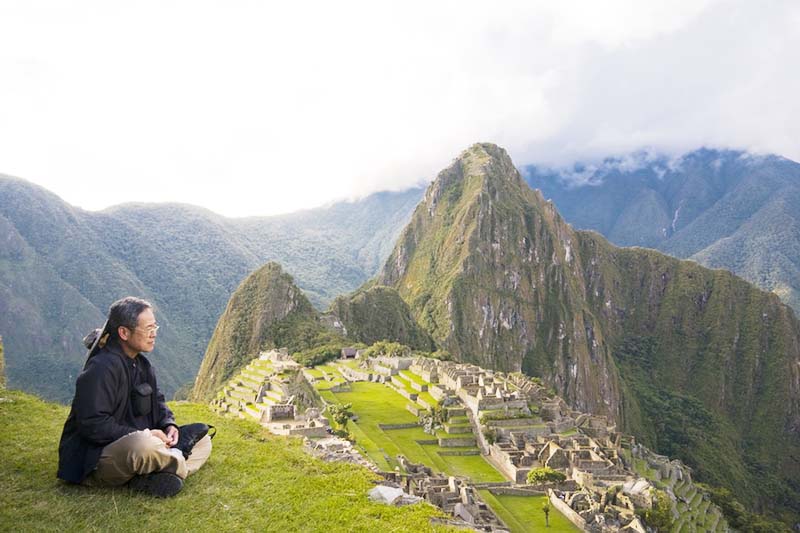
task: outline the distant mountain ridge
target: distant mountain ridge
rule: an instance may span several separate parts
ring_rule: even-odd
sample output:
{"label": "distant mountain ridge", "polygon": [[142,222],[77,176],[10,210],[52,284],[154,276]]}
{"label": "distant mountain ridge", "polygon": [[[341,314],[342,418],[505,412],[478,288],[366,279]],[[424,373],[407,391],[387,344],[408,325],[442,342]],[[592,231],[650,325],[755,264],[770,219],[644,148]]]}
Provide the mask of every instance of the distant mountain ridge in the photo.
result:
{"label": "distant mountain ridge", "polygon": [[800,308],[800,163],[774,155],[756,156],[742,151],[700,149],[675,158],[640,152],[621,158],[610,158],[595,166],[577,165],[570,169],[555,169],[530,165],[521,169],[528,184],[553,201],[566,220],[577,228],[597,230],[618,246],[641,246],[655,248],[674,256],[691,259],[711,268],[726,268],[766,290],[773,291],[798,312]]}
{"label": "distant mountain ridge", "polygon": [[109,305],[117,298],[130,294],[149,298],[156,306],[157,318],[162,325],[153,359],[158,368],[160,383],[170,396],[179,387],[193,381],[218,319],[235,288],[251,272],[270,260],[278,260],[292,271],[313,304],[323,308],[338,295],[355,289],[376,271],[420,197],[422,189],[374,194],[361,200],[281,216],[228,219],[201,208],[179,204],[123,204],[96,213],[73,207],[43,188],[20,179],[0,175],[0,335],[4,337],[6,366],[10,386],[65,402],[72,397],[75,376],[82,366],[84,354],[80,341],[90,328],[101,326]]}

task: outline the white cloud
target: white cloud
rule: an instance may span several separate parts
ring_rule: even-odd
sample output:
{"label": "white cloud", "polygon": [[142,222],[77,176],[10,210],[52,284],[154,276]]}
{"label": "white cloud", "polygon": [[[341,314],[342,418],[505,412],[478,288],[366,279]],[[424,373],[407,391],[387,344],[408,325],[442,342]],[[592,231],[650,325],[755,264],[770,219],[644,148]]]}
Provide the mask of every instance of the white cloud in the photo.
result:
{"label": "white cloud", "polygon": [[800,160],[800,111],[796,99],[800,86],[794,65],[800,44],[800,11],[795,2],[616,2],[386,3],[370,2],[268,3],[160,2],[4,3],[0,9],[0,171],[41,183],[72,203],[93,209],[124,201],[180,201],[202,205],[231,216],[283,212],[382,189],[401,188],[431,178],[465,147],[476,141],[493,141],[506,147],[519,165],[534,162],[557,164],[627,152],[646,146],[678,152],[705,144],[771,151]]}

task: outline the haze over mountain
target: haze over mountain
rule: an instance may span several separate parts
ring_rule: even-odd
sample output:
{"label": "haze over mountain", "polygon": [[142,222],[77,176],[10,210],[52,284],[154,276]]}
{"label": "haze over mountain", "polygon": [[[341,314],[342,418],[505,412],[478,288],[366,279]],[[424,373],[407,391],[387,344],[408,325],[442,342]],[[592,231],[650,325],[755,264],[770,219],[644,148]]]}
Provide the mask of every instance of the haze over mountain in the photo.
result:
{"label": "haze over mountain", "polygon": [[597,165],[577,165],[569,169],[558,169],[530,166],[523,168],[523,175],[531,187],[541,189],[546,198],[552,199],[566,220],[577,228],[597,230],[617,245],[650,247],[678,257],[691,259],[711,268],[725,268],[761,287],[777,294],[796,311],[800,311],[800,163],[774,155],[756,156],[740,151],[700,149],[676,158],[642,152],[619,158],[610,158]]}
{"label": "haze over mountain", "polygon": [[110,303],[128,293],[151,299],[162,327],[153,359],[159,368],[160,383],[169,395],[182,385],[193,381],[213,330],[232,292],[247,274],[272,259],[279,260],[297,276],[297,281],[314,304],[324,308],[335,296],[355,289],[376,271],[417,202],[422,190],[374,194],[364,199],[278,217],[224,218],[202,208],[178,204],[127,204],[92,213],[70,206],[52,193],[23,180],[0,175],[0,333],[4,338],[9,385],[64,402],[72,397],[75,376],[83,364],[84,354],[80,340],[91,328],[101,326]]}

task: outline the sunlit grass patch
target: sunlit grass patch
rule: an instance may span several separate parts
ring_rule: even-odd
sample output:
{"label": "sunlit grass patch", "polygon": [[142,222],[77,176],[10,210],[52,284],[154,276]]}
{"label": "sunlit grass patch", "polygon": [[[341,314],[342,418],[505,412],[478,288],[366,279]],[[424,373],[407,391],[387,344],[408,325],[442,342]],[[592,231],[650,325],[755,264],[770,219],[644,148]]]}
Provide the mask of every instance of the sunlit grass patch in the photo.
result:
{"label": "sunlit grass patch", "polygon": [[375,476],[366,469],[352,465],[322,462],[303,452],[300,439],[271,436],[255,422],[218,417],[203,405],[178,402],[172,406],[180,423],[203,421],[218,427],[211,459],[198,473],[188,478],[184,490],[174,498],[158,499],[130,492],[127,488],[91,489],[65,484],[55,479],[58,441],[67,412],[67,407],[47,403],[28,395],[14,391],[2,391],[0,395],[13,401],[0,403],[0,418],[4,423],[4,430],[0,436],[0,476],[4,483],[0,494],[0,530],[7,531],[262,531],[433,531],[428,518],[442,514],[427,503],[397,508],[369,502],[367,493]]}

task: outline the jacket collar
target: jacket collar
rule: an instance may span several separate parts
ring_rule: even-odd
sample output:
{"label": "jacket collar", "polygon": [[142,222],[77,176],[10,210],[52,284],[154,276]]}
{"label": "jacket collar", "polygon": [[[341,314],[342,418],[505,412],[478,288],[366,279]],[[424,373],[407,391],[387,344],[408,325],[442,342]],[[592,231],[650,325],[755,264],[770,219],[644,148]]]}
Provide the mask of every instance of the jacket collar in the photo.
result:
{"label": "jacket collar", "polygon": [[[117,340],[113,339],[114,340],[109,340],[105,347],[109,351],[117,355],[126,361],[131,358],[129,358],[122,349]],[[142,362],[142,364],[148,367],[150,366],[149,361],[142,353],[137,353],[137,360]]]}

